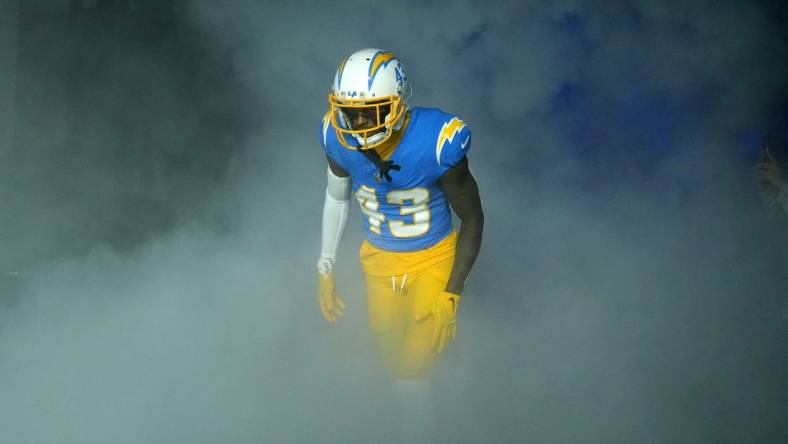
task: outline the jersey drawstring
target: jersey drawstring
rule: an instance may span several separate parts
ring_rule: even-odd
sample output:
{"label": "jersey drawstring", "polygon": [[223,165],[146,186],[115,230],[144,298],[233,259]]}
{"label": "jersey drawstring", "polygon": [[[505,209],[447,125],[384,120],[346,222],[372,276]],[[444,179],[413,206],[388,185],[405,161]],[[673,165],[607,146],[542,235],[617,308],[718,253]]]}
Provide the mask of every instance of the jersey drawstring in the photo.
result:
{"label": "jersey drawstring", "polygon": [[[402,279],[400,285],[399,293],[402,294],[404,293],[404,289],[407,277],[407,274],[403,274]],[[396,276],[393,275],[391,276],[392,280],[392,291],[395,292],[397,291],[396,286]]]}
{"label": "jersey drawstring", "polygon": [[382,160],[379,154],[373,149],[365,149],[360,151],[364,156],[378,168],[378,172],[375,173],[374,178],[380,184],[384,178],[389,182],[391,182],[392,178],[389,173],[390,170],[400,171],[401,167],[397,164],[390,160]]}

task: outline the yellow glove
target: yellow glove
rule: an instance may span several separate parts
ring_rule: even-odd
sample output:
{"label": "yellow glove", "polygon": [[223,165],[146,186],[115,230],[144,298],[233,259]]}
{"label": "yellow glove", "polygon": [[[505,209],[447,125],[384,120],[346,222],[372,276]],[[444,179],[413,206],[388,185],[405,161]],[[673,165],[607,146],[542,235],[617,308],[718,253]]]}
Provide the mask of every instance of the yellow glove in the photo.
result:
{"label": "yellow glove", "polygon": [[444,291],[415,316],[417,321],[421,321],[430,316],[434,317],[433,346],[439,353],[443,351],[448,343],[454,339],[456,335],[456,314],[460,299],[460,295]]}
{"label": "yellow glove", "polygon": [[321,310],[324,316],[328,322],[333,323],[341,317],[346,307],[344,303],[335,292],[333,274],[331,273],[318,273],[318,298]]}

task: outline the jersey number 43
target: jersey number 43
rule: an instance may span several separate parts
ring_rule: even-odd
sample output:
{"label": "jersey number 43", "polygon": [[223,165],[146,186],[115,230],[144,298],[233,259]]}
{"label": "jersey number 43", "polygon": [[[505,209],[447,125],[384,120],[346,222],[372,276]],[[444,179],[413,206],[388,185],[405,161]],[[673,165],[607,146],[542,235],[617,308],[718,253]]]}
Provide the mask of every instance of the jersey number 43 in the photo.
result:
{"label": "jersey number 43", "polygon": [[[410,223],[404,220],[389,218],[387,226],[393,236],[401,238],[417,237],[428,232],[430,223],[429,200],[429,190],[417,186],[417,188],[389,191],[385,197],[386,203],[399,208],[399,215],[404,217],[412,216]],[[368,216],[369,230],[380,236],[384,224],[387,220],[386,215],[380,211],[380,204],[374,189],[363,185],[356,190],[356,195],[363,213]]]}

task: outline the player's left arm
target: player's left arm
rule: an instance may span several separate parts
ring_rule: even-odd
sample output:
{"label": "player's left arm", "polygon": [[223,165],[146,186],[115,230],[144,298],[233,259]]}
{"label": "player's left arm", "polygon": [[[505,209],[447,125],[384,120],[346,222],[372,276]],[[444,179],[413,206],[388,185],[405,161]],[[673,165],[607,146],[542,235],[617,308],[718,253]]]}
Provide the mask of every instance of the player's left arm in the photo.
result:
{"label": "player's left arm", "polygon": [[445,193],[453,210],[461,221],[457,242],[455,257],[452,269],[445,291],[456,294],[461,295],[466,280],[480,249],[483,235],[484,217],[482,206],[477,184],[468,166],[468,160],[465,156],[463,159],[443,174],[440,179],[440,185]]}

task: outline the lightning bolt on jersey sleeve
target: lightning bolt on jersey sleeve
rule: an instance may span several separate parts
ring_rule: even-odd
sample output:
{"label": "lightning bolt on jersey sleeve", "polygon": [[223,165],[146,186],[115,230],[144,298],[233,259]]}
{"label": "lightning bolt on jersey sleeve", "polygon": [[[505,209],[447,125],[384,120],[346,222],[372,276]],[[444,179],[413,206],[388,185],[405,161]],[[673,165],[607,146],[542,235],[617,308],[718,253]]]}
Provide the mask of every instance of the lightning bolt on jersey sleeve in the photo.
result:
{"label": "lightning bolt on jersey sleeve", "polygon": [[389,159],[401,166],[401,170],[392,172],[393,182],[381,181],[377,175],[378,168],[359,151],[342,146],[338,141],[332,127],[325,116],[321,126],[321,143],[327,155],[351,175],[353,193],[359,203],[368,241],[374,246],[389,251],[415,251],[429,248],[447,237],[452,230],[451,213],[447,198],[439,185],[440,177],[464,158],[470,147],[470,130],[464,122],[455,116],[434,108],[414,108],[400,141]]}
{"label": "lightning bolt on jersey sleeve", "polygon": [[456,117],[452,117],[442,124],[437,138],[435,150],[438,167],[444,172],[457,164],[465,157],[471,146],[471,136],[470,129],[463,121]]}

